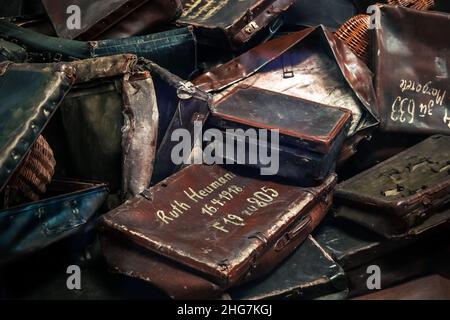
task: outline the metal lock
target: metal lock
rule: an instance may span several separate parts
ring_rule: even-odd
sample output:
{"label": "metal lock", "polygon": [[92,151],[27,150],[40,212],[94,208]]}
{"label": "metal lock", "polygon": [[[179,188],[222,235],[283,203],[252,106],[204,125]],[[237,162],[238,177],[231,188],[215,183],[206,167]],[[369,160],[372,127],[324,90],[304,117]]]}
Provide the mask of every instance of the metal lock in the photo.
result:
{"label": "metal lock", "polygon": [[253,21],[249,23],[244,29],[245,32],[250,35],[257,31],[259,28],[258,24],[255,22]]}

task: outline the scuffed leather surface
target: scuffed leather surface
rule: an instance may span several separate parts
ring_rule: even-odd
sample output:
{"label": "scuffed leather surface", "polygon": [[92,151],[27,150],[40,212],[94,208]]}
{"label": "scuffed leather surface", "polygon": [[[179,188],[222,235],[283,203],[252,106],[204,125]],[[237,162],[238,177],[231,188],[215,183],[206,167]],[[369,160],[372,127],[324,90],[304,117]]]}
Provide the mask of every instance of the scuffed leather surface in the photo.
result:
{"label": "scuffed leather surface", "polygon": [[[270,144],[270,148],[277,151],[279,155],[280,166],[277,175],[288,179],[298,185],[305,186],[316,185],[324,180],[334,170],[337,158],[347,136],[350,125],[351,115],[349,111],[337,108],[333,108],[305,100],[271,91],[263,90],[250,86],[239,85],[229,92],[212,106],[212,116],[209,120],[209,124],[221,129],[228,138],[243,140],[243,134],[226,132],[229,129],[256,129],[279,130],[279,145]],[[223,154],[227,162],[231,160],[233,164],[242,155],[232,154],[223,150]],[[245,165],[258,168],[265,167],[260,163],[253,163],[246,158]],[[247,151],[252,146],[257,150],[256,142],[245,140]]]}
{"label": "scuffed leather surface", "polygon": [[441,133],[450,134],[450,52],[448,43],[450,24],[450,16],[444,13],[421,11],[395,6],[381,5],[380,10],[380,27],[375,30],[373,49],[375,77],[375,87],[378,98],[378,106],[382,121],[381,128],[386,131],[431,134]]}
{"label": "scuffed leather surface", "polygon": [[[261,181],[241,176],[235,176],[216,191],[227,189],[234,185],[243,186],[243,192],[235,196],[233,201],[229,201],[219,212],[237,212],[251,195],[265,186],[277,190],[279,197],[273,202],[259,209],[246,219],[245,225],[236,226],[226,233],[213,227],[214,222],[222,215],[212,216],[201,213],[204,202],[189,201],[184,191],[191,187],[198,190],[225,176],[229,178],[234,175],[217,166],[192,165],[172,176],[144,193],[105,215],[101,219],[101,226],[104,232],[113,232],[145,249],[174,261],[189,269],[197,270],[204,277],[225,289],[268,272],[296,248],[319,223],[327,210],[323,208],[316,210],[322,214],[309,214],[322,198],[327,206],[337,177],[331,176],[318,188],[301,188],[277,184],[269,181]],[[190,209],[179,216],[169,224],[157,218],[159,210],[170,211],[172,207],[170,203],[175,200],[189,202]],[[259,263],[252,267],[253,258],[256,253]],[[204,199],[209,202],[213,194]],[[290,236],[284,237],[290,232],[294,233]]]}
{"label": "scuffed leather surface", "polygon": [[[356,176],[338,184],[336,196],[341,203],[354,208],[336,212],[340,216],[344,216],[383,235],[402,234],[424,223],[436,214],[435,210],[447,207],[450,202],[449,150],[450,144],[450,137],[438,135],[432,137],[405,151]],[[445,215],[439,215],[441,219],[432,223],[436,225],[444,222],[448,219]],[[361,211],[367,214],[357,214]]]}
{"label": "scuffed leather surface", "polygon": [[4,187],[10,177],[24,157],[30,146],[37,138],[73,84],[73,69],[64,64],[54,65],[14,64],[5,62],[0,64],[0,96],[2,100],[0,108],[0,191]]}
{"label": "scuffed leather surface", "polygon": [[77,71],[77,85],[61,105],[62,122],[68,143],[67,147],[70,152],[74,171],[78,177],[109,182],[113,193],[121,192],[123,196],[134,196],[149,186],[152,172],[158,129],[158,111],[156,101],[155,89],[149,74],[136,69],[137,57],[133,55],[118,55],[77,61],[70,63]]}
{"label": "scuffed leather surface", "polygon": [[372,80],[372,74],[362,61],[355,56],[343,42],[336,38],[327,30],[320,27],[307,29],[280,37],[252,49],[233,60],[225,64],[211,70],[196,78],[193,82],[202,90],[216,93],[216,99],[220,99],[230,86],[240,83],[249,86],[253,86],[333,106],[351,110],[354,116],[353,124],[350,134],[370,128],[378,124],[376,109],[376,100]]}

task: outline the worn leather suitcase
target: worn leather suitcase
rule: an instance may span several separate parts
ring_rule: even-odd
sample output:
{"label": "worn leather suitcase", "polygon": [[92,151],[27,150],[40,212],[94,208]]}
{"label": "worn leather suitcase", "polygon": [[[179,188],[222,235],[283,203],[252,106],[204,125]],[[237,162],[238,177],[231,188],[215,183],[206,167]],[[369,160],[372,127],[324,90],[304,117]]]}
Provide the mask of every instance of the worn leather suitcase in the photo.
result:
{"label": "worn leather suitcase", "polygon": [[189,82],[182,79],[151,61],[140,59],[133,55],[117,55],[113,56],[71,62],[78,70],[77,85],[69,94],[61,107],[63,133],[67,138],[71,157],[67,162],[77,174],[108,181],[115,186],[114,191],[120,190],[122,196],[127,198],[139,193],[150,185],[163,179],[180,169],[183,165],[177,165],[169,161],[173,148],[178,142],[171,139],[172,133],[179,128],[194,131],[194,121],[209,114],[209,96],[196,88]]}
{"label": "worn leather suitcase", "polygon": [[48,36],[23,28],[21,28],[10,22],[0,20],[0,38],[13,42],[20,46],[27,51],[26,59],[30,62],[50,62],[69,61],[113,55],[118,54],[134,54],[140,57],[149,59],[161,66],[166,68],[181,77],[187,78],[197,70],[197,44],[193,32],[188,28],[182,28],[153,34],[122,39],[93,41],[87,42],[57,38]]}
{"label": "worn leather suitcase", "polygon": [[308,189],[283,185],[270,181],[259,180],[234,173],[218,166],[192,165],[144,192],[139,196],[100,218],[103,243],[103,251],[107,261],[114,271],[144,280],[163,290],[174,298],[214,298],[220,296],[223,291],[266,274],[293,252],[318,224],[328,210],[332,200],[332,193],[336,180],[336,176],[330,176],[321,186]]}
{"label": "worn leather suitcase", "polygon": [[407,235],[415,235],[445,223],[449,220],[450,186],[449,172],[450,166],[450,136],[436,135],[364,172],[339,184],[336,195],[338,200],[343,206],[336,212],[337,216],[352,220],[370,229],[387,238],[403,237]]}
{"label": "worn leather suitcase", "polygon": [[348,293],[347,280],[344,271],[320,245],[312,236],[309,236],[290,257],[289,257],[278,267],[266,277],[259,281],[255,281],[231,290],[228,294],[232,300],[268,300],[266,299],[309,300],[315,299],[322,300],[338,300],[345,299]]}
{"label": "worn leather suitcase", "polygon": [[[15,203],[14,199],[6,199],[10,181],[21,165],[26,160],[31,148],[51,120],[62,100],[71,88],[74,81],[74,69],[69,65],[14,64],[10,62],[2,62],[0,66],[0,94],[2,101],[0,112],[2,120],[0,126],[1,137],[0,142],[0,193],[2,206],[0,210],[0,265],[29,253],[34,252],[81,230],[86,223],[90,220],[106,199],[108,192],[106,185],[102,183],[93,183],[74,180],[67,176],[53,179],[43,195],[33,201],[8,206],[8,203]],[[34,173],[38,178],[41,173],[36,164]]]}
{"label": "worn leather suitcase", "polygon": [[222,95],[237,85],[251,86],[339,108],[344,108],[352,112],[352,124],[341,157],[342,161],[346,160],[356,152],[356,147],[361,140],[369,137],[373,129],[378,123],[374,89],[372,83],[372,74],[362,61],[357,58],[343,42],[335,38],[332,33],[322,28],[310,28],[279,37],[252,49],[233,60],[209,71],[198,77],[193,81],[200,89],[215,94],[215,99],[220,99]]}
{"label": "worn leather suitcase", "polygon": [[[170,22],[177,18],[181,13],[181,4],[179,0],[115,0],[111,1],[91,0],[79,0],[75,1],[59,0],[44,0],[42,1],[59,37],[70,39],[91,40],[128,37],[148,32],[153,28],[162,24]],[[73,5],[77,5],[80,10],[80,28],[75,28],[69,29],[67,25],[67,21],[72,14],[67,13],[68,8]]]}
{"label": "worn leather suitcase", "polygon": [[294,0],[244,0],[240,1],[220,0],[183,0],[183,14],[178,20],[178,24],[183,25],[190,25],[196,28],[200,42],[216,47],[230,47],[236,50],[243,49],[253,39],[262,39],[270,37],[278,30],[282,23],[280,15],[288,9],[294,2]]}
{"label": "worn leather suitcase", "polygon": [[255,156],[257,147],[261,148],[260,133],[256,132],[255,138],[247,137],[243,130],[256,129],[279,130],[279,141],[273,141],[267,142],[267,148],[276,148],[276,152],[279,156],[279,167],[277,175],[291,180],[304,186],[316,185],[326,179],[333,170],[350,126],[351,114],[348,110],[330,107],[309,101],[274,92],[251,87],[239,86],[223,95],[221,99],[215,102],[212,107],[212,125],[221,129],[226,133],[227,141],[223,149],[228,147],[228,141],[236,140],[246,144],[245,156],[241,155],[239,147],[232,155],[226,150],[221,150],[227,163],[238,163],[239,158],[245,159],[245,166],[260,168],[267,167],[258,156],[257,162],[251,160],[251,150],[255,150]]}
{"label": "worn leather suitcase", "polygon": [[[429,134],[448,134],[450,130],[450,121],[449,78],[447,73],[450,56],[448,48],[448,31],[450,27],[450,22],[448,14],[433,12],[421,11],[395,6],[381,5],[379,9],[381,13],[380,18],[380,28],[375,29],[374,43],[373,48],[374,58],[375,86],[381,120],[381,128],[386,131],[390,131]],[[397,48],[410,48],[401,51]]]}
{"label": "worn leather suitcase", "polygon": [[75,61],[69,64],[76,70],[76,83],[60,106],[58,126],[52,126],[52,138],[55,144],[55,154],[61,156],[61,171],[65,172],[83,179],[91,179],[108,182],[112,195],[117,195],[120,199],[129,197],[139,193],[149,185],[152,174],[157,141],[159,111],[152,76],[147,72],[136,68],[137,57],[132,55],[117,55],[113,56]]}

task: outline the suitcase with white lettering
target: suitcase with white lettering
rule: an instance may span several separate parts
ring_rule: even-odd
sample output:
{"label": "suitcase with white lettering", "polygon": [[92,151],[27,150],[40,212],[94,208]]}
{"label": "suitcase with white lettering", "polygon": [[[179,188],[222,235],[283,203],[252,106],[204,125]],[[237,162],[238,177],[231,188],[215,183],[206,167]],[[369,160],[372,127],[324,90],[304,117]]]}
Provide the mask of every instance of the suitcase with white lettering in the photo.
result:
{"label": "suitcase with white lettering", "polygon": [[450,134],[450,94],[449,90],[450,82],[448,73],[450,57],[450,52],[448,48],[448,39],[450,27],[450,16],[445,13],[414,10],[398,6],[380,5],[380,26],[374,30],[374,42],[373,46],[375,85],[381,120],[381,129],[387,131],[430,134]]}
{"label": "suitcase with white lettering", "polygon": [[332,175],[321,185],[315,188],[301,188],[244,176],[217,166],[191,165],[100,218],[100,227],[102,233],[103,251],[107,261],[113,271],[144,280],[161,289],[174,298],[217,298],[226,290],[265,275],[280,263],[296,249],[319,223],[330,208],[336,177]]}

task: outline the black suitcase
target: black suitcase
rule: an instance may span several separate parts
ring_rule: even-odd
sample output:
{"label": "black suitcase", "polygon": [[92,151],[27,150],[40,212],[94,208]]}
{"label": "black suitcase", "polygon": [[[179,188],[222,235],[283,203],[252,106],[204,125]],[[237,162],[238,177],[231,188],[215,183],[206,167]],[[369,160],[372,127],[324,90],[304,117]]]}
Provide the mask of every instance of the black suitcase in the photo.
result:
{"label": "black suitcase", "polygon": [[343,270],[311,235],[289,258],[265,278],[259,281],[250,283],[230,291],[228,294],[233,300],[256,300],[279,299],[287,299],[291,300],[306,299],[306,300],[319,299],[341,300],[346,298],[348,291],[346,278]]}

